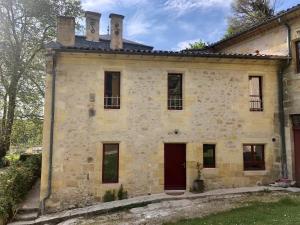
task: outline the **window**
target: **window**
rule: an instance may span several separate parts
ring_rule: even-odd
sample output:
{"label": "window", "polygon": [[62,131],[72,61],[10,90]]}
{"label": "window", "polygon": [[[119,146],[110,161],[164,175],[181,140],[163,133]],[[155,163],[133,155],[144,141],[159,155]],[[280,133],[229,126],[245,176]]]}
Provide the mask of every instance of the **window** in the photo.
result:
{"label": "window", "polygon": [[254,144],[250,144],[248,145],[244,145],[243,148],[244,167],[244,170],[265,170],[264,150],[264,145],[260,144],[252,145]]}
{"label": "window", "polygon": [[168,109],[171,110],[182,110],[182,100],[183,102],[182,95],[182,74],[168,74]]}
{"label": "window", "polygon": [[249,82],[250,100],[250,111],[263,111],[263,107],[262,92],[262,77],[258,76],[250,76],[249,78]]}
{"label": "window", "polygon": [[297,42],[296,43],[296,66],[297,68],[296,67],[297,73],[300,73],[300,41],[299,41]]}
{"label": "window", "polygon": [[215,145],[213,144],[204,144],[203,147],[203,167],[206,168],[215,168]]}
{"label": "window", "polygon": [[120,72],[105,72],[105,82],[104,101],[104,108],[107,109],[119,109],[120,107]]}
{"label": "window", "polygon": [[102,182],[105,183],[118,183],[119,163],[119,144],[104,144],[103,147],[103,157],[102,176]]}

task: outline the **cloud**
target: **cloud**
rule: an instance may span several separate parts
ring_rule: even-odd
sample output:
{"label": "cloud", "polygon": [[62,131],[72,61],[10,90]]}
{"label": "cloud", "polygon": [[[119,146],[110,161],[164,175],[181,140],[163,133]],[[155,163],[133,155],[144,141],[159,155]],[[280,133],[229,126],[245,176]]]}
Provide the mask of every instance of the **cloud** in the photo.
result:
{"label": "cloud", "polygon": [[137,11],[132,17],[131,16],[127,22],[126,27],[126,28],[128,36],[131,37],[153,33],[161,32],[167,29],[167,25],[165,24],[159,24],[157,20],[149,18],[147,15],[150,15],[145,11]]}
{"label": "cloud", "polygon": [[164,9],[166,10],[175,11],[177,14],[177,16],[180,16],[185,14],[190,11],[198,9],[201,9],[213,7],[229,7],[232,1],[233,0],[167,0],[164,5]]}
{"label": "cloud", "polygon": [[174,50],[178,50],[176,51],[181,50],[182,50],[187,48],[191,46],[189,46],[190,43],[194,43],[198,41],[199,41],[199,37],[198,39],[194,39],[182,41],[178,43],[176,48],[172,49]]}
{"label": "cloud", "polygon": [[148,0],[82,0],[82,5],[85,10],[91,10],[102,11],[100,12],[111,10],[117,8],[129,8],[133,6],[140,6],[148,3]]}

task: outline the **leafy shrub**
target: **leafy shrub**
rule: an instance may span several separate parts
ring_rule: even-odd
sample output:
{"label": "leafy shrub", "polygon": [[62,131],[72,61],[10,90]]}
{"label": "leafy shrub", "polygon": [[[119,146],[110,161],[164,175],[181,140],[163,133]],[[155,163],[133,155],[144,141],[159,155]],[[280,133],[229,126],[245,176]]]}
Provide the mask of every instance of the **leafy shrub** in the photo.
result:
{"label": "leafy shrub", "polygon": [[23,200],[23,199],[32,186],[36,180],[40,176],[41,162],[41,155],[33,155],[28,158],[23,162],[20,161],[14,162],[8,167],[3,170],[0,174],[0,217],[7,219],[13,215],[13,213],[16,209],[18,203]]}
{"label": "leafy shrub", "polygon": [[129,198],[128,197],[128,195],[127,190],[126,192],[123,188],[123,186],[122,183],[118,191],[118,199],[120,200]]}
{"label": "leafy shrub", "polygon": [[106,191],[103,197],[103,201],[105,202],[109,202],[117,200],[116,199],[116,195],[115,190],[110,190]]}

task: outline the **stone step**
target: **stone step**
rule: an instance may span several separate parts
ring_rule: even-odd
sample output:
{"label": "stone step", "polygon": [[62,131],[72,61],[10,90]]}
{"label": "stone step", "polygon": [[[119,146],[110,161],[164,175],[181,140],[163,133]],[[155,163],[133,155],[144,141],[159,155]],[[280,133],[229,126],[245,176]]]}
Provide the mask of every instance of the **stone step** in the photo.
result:
{"label": "stone step", "polygon": [[39,212],[39,208],[29,208],[26,207],[18,209],[18,214],[24,214],[28,213]]}
{"label": "stone step", "polygon": [[17,222],[13,222],[6,224],[9,225],[29,225],[34,224],[34,221],[15,221]]}
{"label": "stone step", "polygon": [[28,213],[20,214],[19,213],[15,216],[14,220],[17,221],[25,221],[36,220],[34,219],[38,218],[39,214],[38,212],[32,212]]}

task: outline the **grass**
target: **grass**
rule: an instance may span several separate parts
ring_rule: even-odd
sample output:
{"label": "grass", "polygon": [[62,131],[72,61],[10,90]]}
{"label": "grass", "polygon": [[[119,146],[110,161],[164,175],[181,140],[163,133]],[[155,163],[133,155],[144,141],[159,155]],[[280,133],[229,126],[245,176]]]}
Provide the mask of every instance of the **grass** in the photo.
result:
{"label": "grass", "polygon": [[[243,207],[220,213],[208,216],[203,218],[183,220],[176,223],[172,223],[172,225],[296,225],[300,225],[300,196],[293,198],[283,198],[277,202],[271,203],[267,203],[253,202],[248,206]],[[168,225],[171,225],[169,222]]]}

